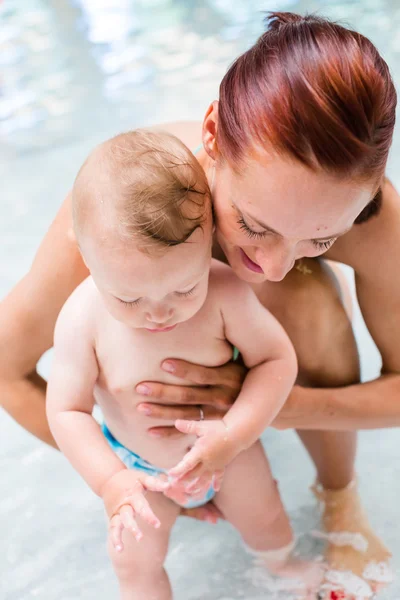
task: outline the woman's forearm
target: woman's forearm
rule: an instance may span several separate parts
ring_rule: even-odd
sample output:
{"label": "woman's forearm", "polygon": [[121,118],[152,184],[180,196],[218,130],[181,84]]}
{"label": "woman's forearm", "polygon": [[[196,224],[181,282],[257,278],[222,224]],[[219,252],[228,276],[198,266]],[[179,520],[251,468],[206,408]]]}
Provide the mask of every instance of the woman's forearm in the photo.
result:
{"label": "woman's forearm", "polygon": [[1,405],[16,422],[30,433],[51,446],[57,448],[56,443],[50,431],[46,416],[46,406],[45,402],[46,382],[35,372],[27,376],[13,377],[0,376],[0,389]]}
{"label": "woman's forearm", "polygon": [[297,429],[349,431],[395,427],[400,426],[400,375],[384,375],[370,382],[337,388],[310,388],[295,386],[273,425],[279,429],[293,428]]}

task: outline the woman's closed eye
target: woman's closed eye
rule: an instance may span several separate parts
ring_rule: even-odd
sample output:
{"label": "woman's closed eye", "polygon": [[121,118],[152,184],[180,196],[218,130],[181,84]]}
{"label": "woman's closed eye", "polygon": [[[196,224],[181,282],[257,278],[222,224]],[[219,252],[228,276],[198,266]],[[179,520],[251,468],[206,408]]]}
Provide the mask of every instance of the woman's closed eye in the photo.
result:
{"label": "woman's closed eye", "polygon": [[244,216],[240,216],[236,222],[240,225],[240,229],[244,231],[250,239],[260,239],[264,238],[267,234],[268,232],[264,230],[259,232],[255,231],[248,226],[243,217]]}
{"label": "woman's closed eye", "polygon": [[[263,231],[255,231],[249,227],[245,220],[243,216],[240,216],[237,221],[241,229],[246,233],[249,238],[254,239],[263,239],[269,232],[265,230]],[[334,243],[337,239],[337,237],[326,240],[311,240],[313,246],[322,252],[328,250]]]}
{"label": "woman's closed eye", "polygon": [[312,240],[313,245],[319,250],[324,251],[324,250],[328,250],[334,243],[337,239],[338,238],[333,238],[328,240],[322,241],[316,240]]}

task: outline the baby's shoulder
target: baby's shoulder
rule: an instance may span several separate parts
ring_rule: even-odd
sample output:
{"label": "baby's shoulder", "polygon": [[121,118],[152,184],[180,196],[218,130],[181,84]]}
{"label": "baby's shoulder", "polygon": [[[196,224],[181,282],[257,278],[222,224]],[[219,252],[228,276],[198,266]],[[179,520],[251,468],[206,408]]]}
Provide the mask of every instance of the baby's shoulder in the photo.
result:
{"label": "baby's shoulder", "polygon": [[94,325],[100,305],[99,301],[100,299],[99,293],[90,275],[71,294],[63,306],[57,319],[56,331],[63,330],[64,332],[83,331]]}
{"label": "baby's shoulder", "polygon": [[245,282],[239,279],[231,267],[215,259],[212,259],[212,263],[210,271],[209,286],[209,294],[217,294],[217,297],[221,299],[228,297],[232,297],[232,294],[245,293],[252,293],[250,286]]}

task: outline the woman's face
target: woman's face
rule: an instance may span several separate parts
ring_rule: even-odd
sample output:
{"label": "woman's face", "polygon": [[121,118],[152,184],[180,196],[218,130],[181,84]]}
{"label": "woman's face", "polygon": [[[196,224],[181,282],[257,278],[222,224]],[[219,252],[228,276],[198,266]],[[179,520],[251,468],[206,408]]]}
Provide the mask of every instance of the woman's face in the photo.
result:
{"label": "woman's face", "polygon": [[360,183],[343,180],[323,172],[314,172],[297,162],[286,158],[266,156],[264,160],[249,162],[238,175],[226,162],[215,161],[212,189],[216,219],[218,241],[234,271],[241,279],[254,283],[265,281],[281,281],[292,268],[296,260],[303,257],[315,257],[327,251],[337,239],[349,230],[359,214],[372,199],[376,190],[376,183]]}

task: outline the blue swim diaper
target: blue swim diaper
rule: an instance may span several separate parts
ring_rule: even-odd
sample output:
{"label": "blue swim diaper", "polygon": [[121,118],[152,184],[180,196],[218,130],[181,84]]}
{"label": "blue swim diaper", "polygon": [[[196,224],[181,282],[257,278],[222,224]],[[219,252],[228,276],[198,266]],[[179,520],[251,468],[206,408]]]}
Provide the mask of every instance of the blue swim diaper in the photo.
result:
{"label": "blue swim diaper", "polygon": [[[135,469],[144,472],[149,475],[153,476],[157,476],[161,474],[166,474],[166,470],[157,467],[142,458],[138,455],[121,444],[112,434],[104,422],[101,427],[102,431],[110,446],[118,457],[119,457],[128,469]],[[202,506],[208,503],[215,495],[215,491],[212,485],[202,499],[190,500],[184,506],[184,508],[194,508]]]}

